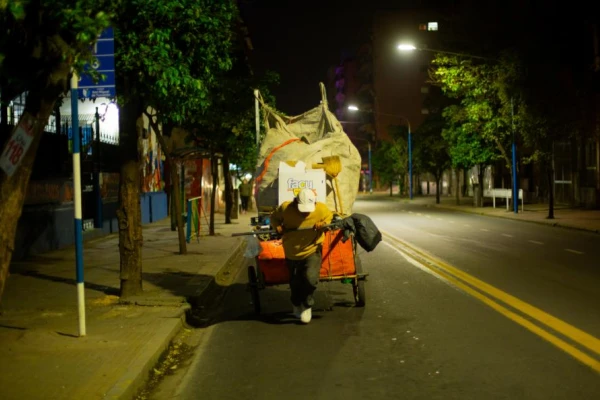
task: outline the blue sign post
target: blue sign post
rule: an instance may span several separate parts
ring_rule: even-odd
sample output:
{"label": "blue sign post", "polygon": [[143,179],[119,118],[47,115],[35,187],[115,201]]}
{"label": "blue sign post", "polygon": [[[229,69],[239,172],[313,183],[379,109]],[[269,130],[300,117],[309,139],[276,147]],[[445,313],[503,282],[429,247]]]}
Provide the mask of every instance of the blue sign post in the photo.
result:
{"label": "blue sign post", "polygon": [[114,41],[114,34],[112,28],[106,28],[100,35],[94,47],[93,52],[97,59],[94,65],[89,65],[86,69],[93,69],[102,74],[105,75],[105,79],[101,79],[98,83],[95,83],[90,76],[84,74],[81,78],[78,84],[78,88],[79,98],[92,98],[105,97],[112,98],[116,97],[115,82]]}

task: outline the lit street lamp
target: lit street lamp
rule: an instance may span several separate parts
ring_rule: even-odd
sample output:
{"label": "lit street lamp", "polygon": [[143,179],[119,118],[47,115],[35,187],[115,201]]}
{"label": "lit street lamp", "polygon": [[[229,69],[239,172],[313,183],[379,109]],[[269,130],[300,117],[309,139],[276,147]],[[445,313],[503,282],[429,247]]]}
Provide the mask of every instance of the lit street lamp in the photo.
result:
{"label": "lit street lamp", "polygon": [[[518,188],[516,166],[516,147],[514,125],[514,105],[512,95],[511,97],[511,108],[512,142],[512,177],[513,189],[512,193],[513,203],[513,209],[515,214],[518,213]],[[399,51],[405,52],[418,50],[421,51],[426,51],[452,55],[462,57],[492,61],[498,61],[493,58],[474,55],[427,48],[417,48],[415,45],[407,43],[402,43],[397,46]]]}
{"label": "lit street lamp", "polygon": [[[413,197],[413,192],[412,188],[413,184],[412,169],[412,149],[411,128],[410,121],[405,117],[401,115],[394,114],[380,113],[378,112],[374,114],[396,117],[403,119],[406,123],[408,128],[408,150],[409,172],[409,197],[412,201]],[[369,143],[369,165],[371,193],[372,193],[372,179],[371,156],[371,152],[370,141]],[[362,110],[354,105],[348,106],[348,110],[356,112],[357,111],[367,112],[370,113],[375,113],[372,111]]]}

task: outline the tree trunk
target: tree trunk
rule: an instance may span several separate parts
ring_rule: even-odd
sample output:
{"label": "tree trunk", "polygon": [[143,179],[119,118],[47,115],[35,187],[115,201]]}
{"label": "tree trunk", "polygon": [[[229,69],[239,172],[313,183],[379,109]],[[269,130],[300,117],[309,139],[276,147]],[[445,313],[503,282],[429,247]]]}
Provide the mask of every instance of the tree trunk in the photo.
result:
{"label": "tree trunk", "polygon": [[179,175],[177,170],[177,166],[171,156],[171,149],[169,149],[161,131],[157,123],[155,122],[150,114],[146,113],[147,117],[149,118],[150,124],[156,135],[158,141],[162,149],[169,167],[171,182],[171,200],[174,205],[174,210],[179,242],[179,253],[183,255],[187,254],[186,238],[185,236],[182,213]]}
{"label": "tree trunk", "polygon": [[437,174],[435,175],[436,185],[436,204],[440,204],[440,186],[441,174]]}
{"label": "tree trunk", "polygon": [[459,169],[457,168],[455,169],[456,185],[455,191],[456,203],[458,205],[460,205],[460,178]]}
{"label": "tree trunk", "polygon": [[0,145],[3,145],[8,137],[9,132],[8,123],[8,102],[9,100],[4,97],[0,88]]}
{"label": "tree trunk", "polygon": [[141,212],[139,194],[139,162],[131,160],[121,166],[120,176],[119,199],[120,207],[117,211],[119,230],[120,272],[121,283],[120,288],[120,295],[124,298],[138,295],[142,293],[142,270],[141,247],[143,239],[141,225]]}
{"label": "tree trunk", "polygon": [[227,153],[224,153],[223,158],[223,170],[224,180],[225,188],[224,186],[225,204],[225,224],[231,224],[231,217],[233,206],[233,186],[229,169],[229,161]]}
{"label": "tree trunk", "polygon": [[[30,106],[30,98],[18,125],[13,128],[13,133],[22,123],[32,123],[31,132],[33,138],[28,150],[23,154],[19,166],[10,178],[4,171],[0,169],[0,290],[0,302],[6,282],[9,275],[9,268],[14,248],[14,242],[19,218],[20,218],[28,184],[37,152],[47,121],[56,101],[41,99],[38,96],[37,113],[33,112]],[[9,149],[7,140],[1,154],[6,155]],[[29,96],[35,96],[31,92]],[[37,101],[32,98],[32,102]]]}
{"label": "tree trunk", "polygon": [[119,123],[120,139],[119,147],[121,164],[119,194],[119,208],[117,212],[119,231],[120,273],[120,295],[124,298],[138,295],[143,292],[142,283],[142,267],[141,248],[143,240],[141,225],[140,186],[140,165],[138,149],[138,139],[144,126],[140,126],[138,119],[142,114],[141,102],[135,99],[122,105],[120,111],[120,119]]}
{"label": "tree trunk", "polygon": [[390,194],[388,195],[393,196],[393,181],[390,181]]}
{"label": "tree trunk", "polygon": [[480,165],[478,169],[478,179],[479,183],[478,187],[479,193],[478,203],[477,207],[483,207],[483,200],[484,180],[484,172],[485,166]]}
{"label": "tree trunk", "polygon": [[548,193],[548,203],[549,207],[548,214],[548,219],[554,219],[554,190],[553,171],[554,173],[552,166],[548,166],[546,170],[547,171]]}
{"label": "tree trunk", "polygon": [[216,156],[214,150],[211,155],[211,171],[212,179],[211,202],[211,208],[209,226],[209,235],[214,236],[215,234],[215,218],[216,200],[216,196],[218,181],[218,160]]}
{"label": "tree trunk", "polygon": [[462,196],[465,197],[468,195],[468,184],[469,180],[467,171],[467,167],[462,170],[463,174],[463,179],[462,192]]}

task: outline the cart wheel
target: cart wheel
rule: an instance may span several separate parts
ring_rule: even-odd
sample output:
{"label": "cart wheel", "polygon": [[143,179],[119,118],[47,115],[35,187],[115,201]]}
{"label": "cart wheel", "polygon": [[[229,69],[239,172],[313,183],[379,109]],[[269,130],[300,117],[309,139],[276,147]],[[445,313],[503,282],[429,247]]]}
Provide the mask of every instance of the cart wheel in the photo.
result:
{"label": "cart wheel", "polygon": [[255,314],[260,314],[261,310],[261,307],[259,294],[258,281],[255,266],[248,266],[248,274],[249,288],[251,295],[252,302],[254,307]]}
{"label": "cart wheel", "polygon": [[[355,299],[355,303],[357,307],[364,307],[366,303],[365,288],[365,283],[364,279],[356,278],[353,284],[353,290]],[[355,255],[355,266],[357,274],[362,274],[363,272],[361,261],[359,257]]]}

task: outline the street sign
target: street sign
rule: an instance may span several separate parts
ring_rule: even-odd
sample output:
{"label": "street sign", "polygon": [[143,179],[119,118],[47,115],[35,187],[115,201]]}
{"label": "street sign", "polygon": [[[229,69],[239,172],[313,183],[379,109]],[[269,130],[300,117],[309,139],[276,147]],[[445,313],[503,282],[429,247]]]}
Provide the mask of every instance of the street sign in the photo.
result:
{"label": "street sign", "polygon": [[93,52],[97,59],[94,65],[87,65],[86,69],[92,68],[107,77],[95,84],[90,76],[86,75],[81,76],[78,85],[78,94],[79,98],[90,98],[107,97],[112,98],[116,97],[115,82],[114,41],[114,34],[112,28],[107,28],[100,34],[94,47]]}
{"label": "street sign", "polygon": [[8,176],[12,176],[21,162],[25,154],[33,141],[33,123],[22,118],[15,131],[5,146],[5,150],[0,157],[0,167]]}

